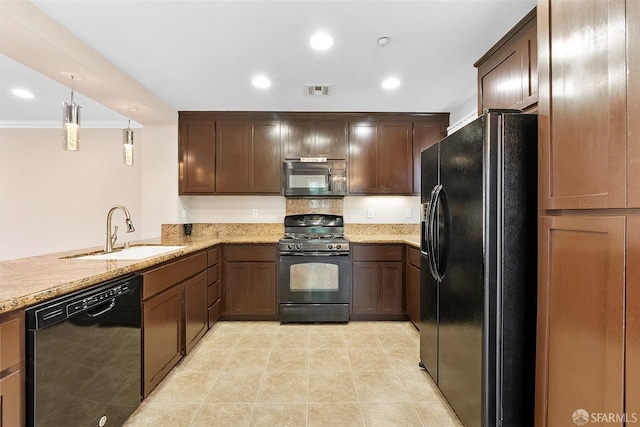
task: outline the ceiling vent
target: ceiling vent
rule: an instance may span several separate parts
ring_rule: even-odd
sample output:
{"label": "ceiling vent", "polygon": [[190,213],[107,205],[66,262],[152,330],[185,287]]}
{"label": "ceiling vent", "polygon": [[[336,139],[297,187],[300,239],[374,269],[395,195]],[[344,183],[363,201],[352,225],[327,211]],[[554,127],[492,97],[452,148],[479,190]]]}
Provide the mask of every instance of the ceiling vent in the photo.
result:
{"label": "ceiling vent", "polygon": [[317,84],[308,84],[306,85],[305,86],[305,92],[307,95],[314,96],[325,96],[329,95],[331,85],[323,84],[325,85]]}

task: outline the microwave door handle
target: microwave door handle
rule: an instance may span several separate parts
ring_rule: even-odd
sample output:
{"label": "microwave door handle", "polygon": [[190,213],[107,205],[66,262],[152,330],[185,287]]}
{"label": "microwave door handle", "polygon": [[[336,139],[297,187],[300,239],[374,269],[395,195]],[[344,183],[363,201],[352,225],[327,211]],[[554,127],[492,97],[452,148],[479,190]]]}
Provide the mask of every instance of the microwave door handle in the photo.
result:
{"label": "microwave door handle", "polygon": [[330,193],[332,190],[332,170],[330,167],[328,170],[328,187],[327,189]]}

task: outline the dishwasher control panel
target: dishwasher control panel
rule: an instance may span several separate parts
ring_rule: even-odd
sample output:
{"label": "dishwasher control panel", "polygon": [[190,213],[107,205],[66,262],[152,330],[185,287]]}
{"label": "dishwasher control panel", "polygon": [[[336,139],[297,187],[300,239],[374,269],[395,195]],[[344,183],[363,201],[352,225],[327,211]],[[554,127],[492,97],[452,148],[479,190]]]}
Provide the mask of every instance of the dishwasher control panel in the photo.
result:
{"label": "dishwasher control panel", "polygon": [[[81,313],[95,308],[99,310],[104,306],[105,312],[109,309],[109,305],[113,306],[119,298],[131,292],[140,288],[141,276],[135,276],[127,278],[114,280],[103,284],[88,290],[84,290],[49,301],[38,305],[28,310],[31,315],[27,317],[27,327],[33,329],[40,329],[54,324]],[[87,315],[93,317],[103,312],[95,313],[91,312]]]}
{"label": "dishwasher control panel", "polygon": [[66,308],[67,315],[70,316],[78,312],[84,311],[93,307],[104,303],[116,297],[121,295],[129,290],[128,284],[124,284],[86,297],[68,304]]}

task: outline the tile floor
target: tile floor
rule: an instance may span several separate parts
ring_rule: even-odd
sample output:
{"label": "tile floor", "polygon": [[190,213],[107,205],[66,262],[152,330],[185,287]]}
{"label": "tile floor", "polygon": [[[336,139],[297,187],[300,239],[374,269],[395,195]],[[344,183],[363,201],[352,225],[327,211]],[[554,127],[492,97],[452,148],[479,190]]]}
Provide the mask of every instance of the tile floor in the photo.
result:
{"label": "tile floor", "polygon": [[177,366],[129,419],[126,426],[330,426],[401,426],[458,427],[462,426],[426,372],[419,368],[419,334],[410,322],[356,322],[322,325],[288,324],[282,325],[277,322],[217,322],[192,353]]}

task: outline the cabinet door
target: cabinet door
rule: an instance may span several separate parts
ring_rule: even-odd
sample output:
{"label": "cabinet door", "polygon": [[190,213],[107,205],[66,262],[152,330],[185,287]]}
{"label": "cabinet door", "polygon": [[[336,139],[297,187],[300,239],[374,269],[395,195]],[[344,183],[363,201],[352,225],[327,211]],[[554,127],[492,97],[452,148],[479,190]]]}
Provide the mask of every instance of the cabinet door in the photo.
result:
{"label": "cabinet door", "polygon": [[620,28],[625,19],[625,0],[584,0],[580,1],[543,1],[538,4],[540,93],[539,112],[539,145],[540,207],[544,209],[595,208],[625,207],[626,179],[626,103],[625,32]]}
{"label": "cabinet door", "polygon": [[283,146],[285,158],[294,159],[302,157],[324,157],[334,159],[346,159],[347,137],[347,126],[345,122],[333,120],[315,120],[289,119],[283,126]]}
{"label": "cabinet door", "polygon": [[376,262],[352,262],[352,305],[351,310],[353,314],[377,314],[378,310],[378,268]]}
{"label": "cabinet door", "polygon": [[314,128],[315,132],[315,147],[314,156],[325,157],[333,159],[346,159],[347,147],[347,126],[345,122],[333,121],[317,121]]}
{"label": "cabinet door", "polygon": [[378,130],[376,125],[371,123],[356,123],[351,125],[349,140],[349,178],[348,185],[350,194],[369,194],[376,193],[378,189],[377,158],[378,155],[377,150]]}
{"label": "cabinet door", "polygon": [[189,354],[193,348],[207,331],[208,321],[207,276],[207,272],[205,271],[184,283],[184,302],[185,324],[185,355]]}
{"label": "cabinet door", "polygon": [[184,286],[180,285],[172,288],[142,303],[143,315],[143,362],[144,367],[143,391],[145,398],[176,364],[182,358],[183,340],[182,324],[183,314],[183,298]]}
{"label": "cabinet door", "polygon": [[257,122],[251,124],[249,128],[250,132],[249,139],[249,185],[248,192],[255,193],[280,193],[282,185],[281,180],[281,173],[282,167],[281,156],[280,126],[279,122]]}
{"label": "cabinet door", "polygon": [[635,208],[640,207],[640,79],[637,77],[640,76],[640,2],[636,1],[626,1],[627,19],[627,115],[628,137],[628,150],[629,156],[628,169],[628,206]]}
{"label": "cabinet door", "polygon": [[294,159],[302,157],[311,157],[315,156],[315,144],[314,125],[312,121],[298,120],[287,120],[283,125],[282,134],[284,154],[284,158],[290,159]]}
{"label": "cabinet door", "polygon": [[251,305],[251,314],[260,315],[277,315],[277,299],[276,292],[277,288],[276,277],[276,264],[272,262],[261,262],[259,263],[250,263],[251,275],[251,287],[250,291]]}
{"label": "cabinet door", "polygon": [[406,310],[409,317],[416,327],[419,328],[420,320],[420,270],[411,264],[407,264],[406,273]]}
{"label": "cabinet door", "polygon": [[539,250],[538,339],[536,381],[536,426],[556,426],[571,425],[573,412],[580,408],[593,412],[623,414],[624,313],[625,217],[554,216],[541,217],[539,231]]}
{"label": "cabinet door", "polygon": [[23,426],[25,421],[25,376],[24,365],[25,355],[25,340],[24,311],[20,310],[4,315],[0,315],[0,426]]}
{"label": "cabinet door", "polygon": [[24,370],[18,370],[0,379],[0,426],[16,427],[24,425],[25,411],[24,397],[25,391],[24,382],[25,384],[24,374]]}
{"label": "cabinet door", "polygon": [[179,194],[206,193],[213,193],[215,189],[215,127],[213,121],[193,120],[184,119],[180,121],[179,128]]}
{"label": "cabinet door", "polygon": [[379,125],[378,158],[378,167],[379,185],[378,192],[386,194],[412,194],[413,188],[412,123],[386,123]]}
{"label": "cabinet door", "polygon": [[401,314],[404,312],[403,307],[403,276],[402,274],[403,266],[401,262],[380,262],[378,266],[378,314]]}
{"label": "cabinet door", "polygon": [[349,140],[349,192],[353,194],[410,194],[413,190],[412,123],[398,122],[391,122],[387,123],[356,123],[352,125]]}
{"label": "cabinet door", "polygon": [[413,148],[413,194],[420,194],[421,178],[421,151],[433,145],[446,136],[446,128],[448,123],[421,123],[414,123]]}
{"label": "cabinet door", "polygon": [[225,265],[225,272],[223,289],[225,303],[223,311],[225,315],[243,315],[251,313],[251,270],[250,263],[242,262],[227,262]]}
{"label": "cabinet door", "polygon": [[640,217],[633,216],[628,218],[627,242],[626,277],[626,322],[625,393],[625,411],[629,414],[640,414]]}
{"label": "cabinet door", "polygon": [[217,125],[216,140],[216,193],[279,193],[281,189],[280,127],[278,122],[219,121]]}

